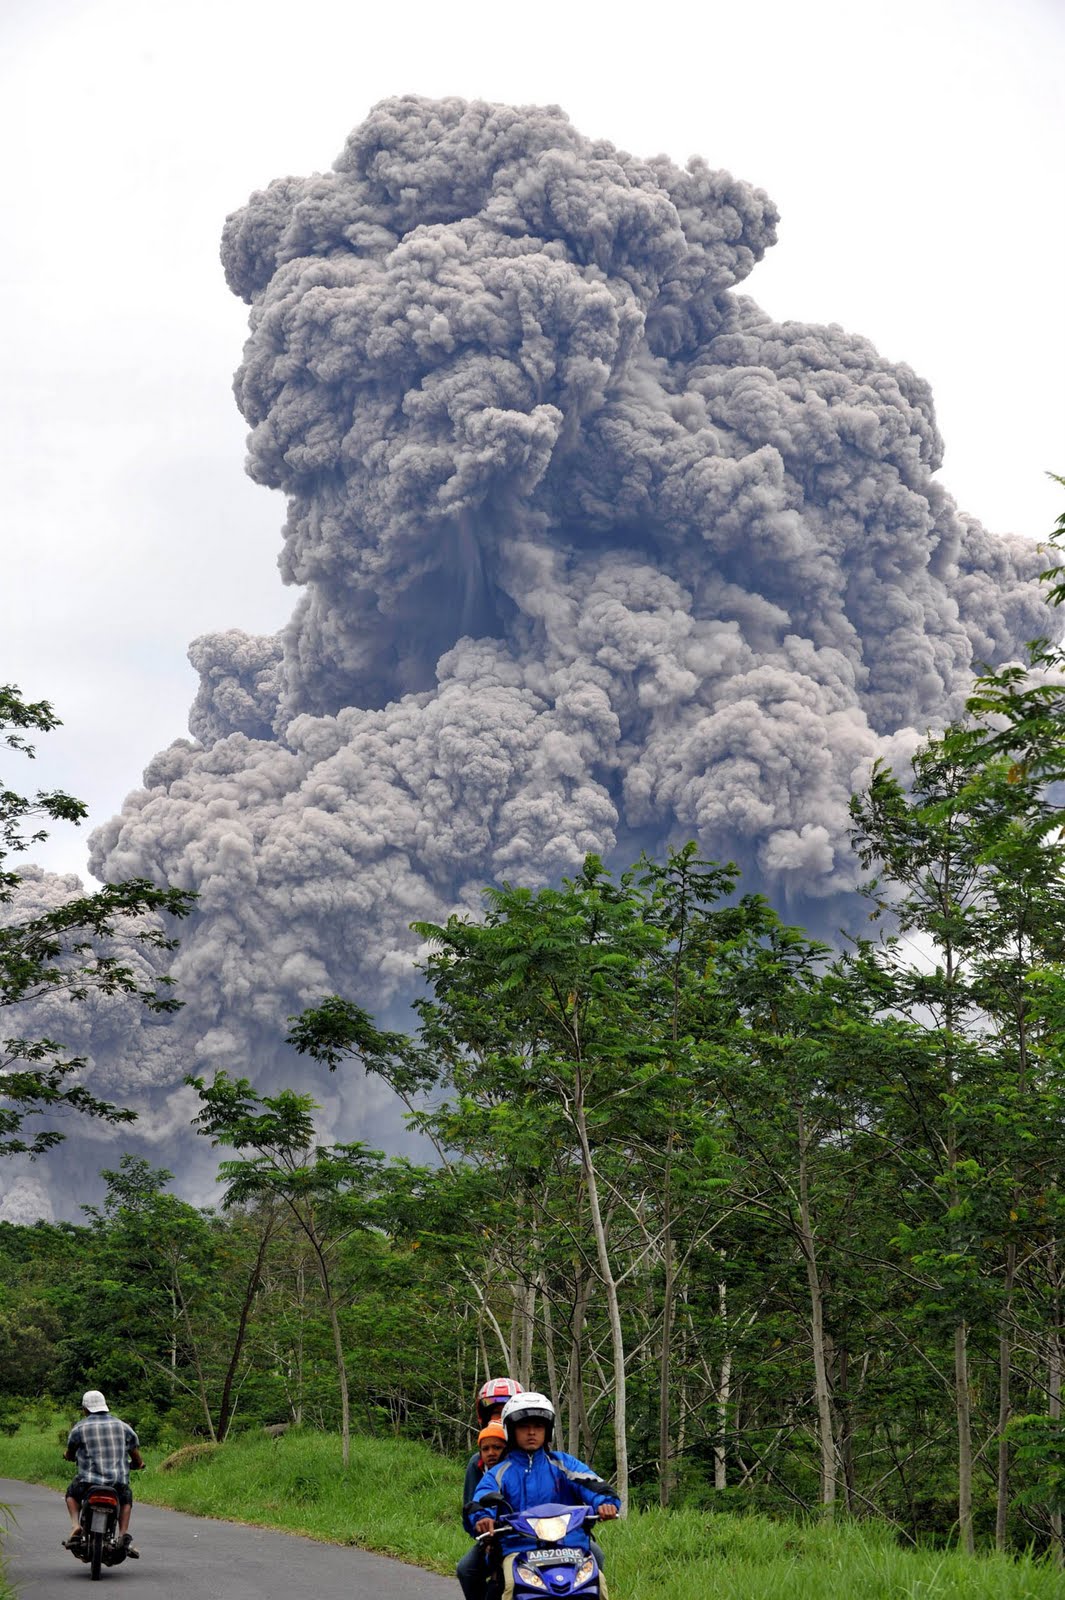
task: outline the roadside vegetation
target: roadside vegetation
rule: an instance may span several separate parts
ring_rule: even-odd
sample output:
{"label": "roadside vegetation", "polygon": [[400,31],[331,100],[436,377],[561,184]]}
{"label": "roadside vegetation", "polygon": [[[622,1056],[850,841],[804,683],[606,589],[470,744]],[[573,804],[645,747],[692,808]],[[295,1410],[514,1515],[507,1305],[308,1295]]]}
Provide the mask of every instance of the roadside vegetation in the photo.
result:
{"label": "roadside vegetation", "polygon": [[[1040,1600],[1059,1600],[1060,1574],[1045,1562],[994,1555],[971,1560],[957,1552],[902,1549],[887,1526],[842,1522],[833,1528],[815,1519],[774,1521],[762,1516],[689,1510],[663,1512],[651,1507],[602,1532],[613,1594],[626,1600],[838,1600]],[[457,1522],[462,1465],[414,1443],[352,1435],[350,1469],[339,1467],[339,1439],[299,1430],[275,1439],[258,1434],[238,1435],[222,1446],[186,1455],[185,1462],[164,1470],[156,1460],[134,1479],[137,1499],[191,1513],[283,1529],[334,1543],[357,1545],[447,1574],[468,1545]],[[67,1477],[57,1468],[64,1428],[25,1428],[0,1443],[0,1474],[48,1484],[60,1491]],[[57,1497],[56,1522],[61,1529],[64,1513]]]}

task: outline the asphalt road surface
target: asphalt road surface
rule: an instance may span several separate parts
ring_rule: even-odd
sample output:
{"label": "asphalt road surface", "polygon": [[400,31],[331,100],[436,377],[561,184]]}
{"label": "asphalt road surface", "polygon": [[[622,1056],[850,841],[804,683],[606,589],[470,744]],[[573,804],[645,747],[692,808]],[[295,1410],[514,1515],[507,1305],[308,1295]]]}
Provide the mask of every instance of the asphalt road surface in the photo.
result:
{"label": "asphalt road surface", "polygon": [[90,1590],[90,1568],[61,1547],[70,1527],[62,1497],[54,1490],[0,1478],[0,1500],[11,1507],[17,1522],[4,1538],[10,1573],[21,1600],[73,1599],[85,1585],[85,1600],[110,1595],[116,1600],[234,1600],[429,1600],[461,1600],[457,1582],[385,1557],[270,1530],[197,1518],[135,1501],[131,1530],[142,1558],[102,1572],[100,1580]]}

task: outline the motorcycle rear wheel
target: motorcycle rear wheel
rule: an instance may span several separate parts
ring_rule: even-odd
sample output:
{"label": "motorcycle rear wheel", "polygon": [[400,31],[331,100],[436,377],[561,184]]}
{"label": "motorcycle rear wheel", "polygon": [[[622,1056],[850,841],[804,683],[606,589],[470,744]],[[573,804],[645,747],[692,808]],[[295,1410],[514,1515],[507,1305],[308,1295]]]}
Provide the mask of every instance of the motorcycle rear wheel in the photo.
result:
{"label": "motorcycle rear wheel", "polygon": [[90,1535],[90,1547],[91,1579],[95,1581],[101,1577],[101,1569],[103,1542],[103,1532],[95,1532]]}

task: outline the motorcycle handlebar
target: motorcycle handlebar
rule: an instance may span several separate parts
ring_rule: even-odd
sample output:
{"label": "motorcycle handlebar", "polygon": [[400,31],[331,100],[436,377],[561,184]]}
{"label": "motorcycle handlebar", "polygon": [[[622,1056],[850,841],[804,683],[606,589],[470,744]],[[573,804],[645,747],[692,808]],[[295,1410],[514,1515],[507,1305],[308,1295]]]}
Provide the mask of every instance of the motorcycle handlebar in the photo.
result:
{"label": "motorcycle handlebar", "polygon": [[[482,1533],[473,1535],[476,1543],[484,1543],[496,1537],[502,1533],[513,1531],[514,1525],[504,1517],[495,1519],[493,1528]],[[600,1518],[597,1513],[593,1518],[587,1519],[587,1522],[594,1522],[595,1526],[599,1526],[605,1521],[607,1522],[618,1519]],[[486,1510],[485,1515],[492,1515],[491,1510]]]}

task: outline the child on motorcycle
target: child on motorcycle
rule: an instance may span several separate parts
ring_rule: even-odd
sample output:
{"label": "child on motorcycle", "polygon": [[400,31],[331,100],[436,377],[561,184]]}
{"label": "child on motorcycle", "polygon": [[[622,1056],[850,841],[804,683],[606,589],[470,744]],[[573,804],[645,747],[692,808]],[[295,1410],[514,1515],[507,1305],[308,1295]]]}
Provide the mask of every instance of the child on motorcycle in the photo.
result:
{"label": "child on motorcycle", "polygon": [[[522,1392],[520,1384],[508,1377],[488,1380],[478,1392],[475,1404],[480,1429],[477,1440],[478,1447],[467,1463],[464,1486],[463,1508],[471,1501],[474,1492],[488,1467],[497,1464],[507,1447],[506,1434],[499,1419],[507,1400]],[[457,1565],[456,1574],[465,1600],[484,1600],[487,1573],[484,1546],[475,1543]]]}
{"label": "child on motorcycle", "polygon": [[481,1473],[498,1464],[508,1448],[506,1433],[502,1423],[493,1419],[478,1433],[479,1459],[482,1465]]}
{"label": "child on motorcycle", "polygon": [[[550,1450],[555,1414],[551,1401],[540,1393],[524,1393],[509,1400],[501,1415],[509,1450],[499,1464],[486,1470],[465,1510],[467,1528],[476,1535],[491,1534],[495,1530],[496,1513],[505,1514],[506,1507],[516,1512],[541,1504],[586,1504],[596,1509],[600,1519],[616,1518],[621,1504],[613,1490],[589,1466],[569,1454]],[[534,1547],[530,1540],[519,1534],[503,1532],[500,1540],[504,1556],[504,1594],[512,1589],[513,1557]],[[592,1542],[583,1528],[570,1535],[572,1543],[590,1549]],[[600,1583],[601,1600],[606,1600],[605,1580]]]}

